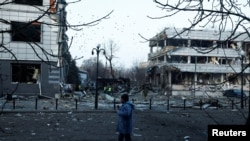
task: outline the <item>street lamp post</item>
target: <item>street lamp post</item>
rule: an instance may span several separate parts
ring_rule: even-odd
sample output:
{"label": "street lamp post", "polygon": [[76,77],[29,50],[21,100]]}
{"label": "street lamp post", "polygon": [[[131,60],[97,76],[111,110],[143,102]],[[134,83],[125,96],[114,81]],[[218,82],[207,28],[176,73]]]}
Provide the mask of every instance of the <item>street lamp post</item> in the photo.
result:
{"label": "street lamp post", "polygon": [[95,91],[96,89],[95,100],[95,109],[99,108],[98,107],[98,71],[99,67],[98,69],[99,65],[98,67],[99,58],[99,54],[102,50],[104,55],[105,55],[105,50],[104,49],[100,49],[100,45],[97,45],[97,47],[92,49],[92,56],[94,53],[94,51],[96,51],[97,57],[97,63],[96,78],[96,86]]}

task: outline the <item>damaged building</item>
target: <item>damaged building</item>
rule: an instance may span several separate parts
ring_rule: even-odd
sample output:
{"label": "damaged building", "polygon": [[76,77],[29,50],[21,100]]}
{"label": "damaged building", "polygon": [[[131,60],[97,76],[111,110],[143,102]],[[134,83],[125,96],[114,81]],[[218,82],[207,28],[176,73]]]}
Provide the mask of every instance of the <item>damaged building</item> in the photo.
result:
{"label": "damaged building", "polygon": [[236,33],[233,35],[240,35],[231,37],[231,32],[224,32],[220,33],[215,31],[203,30],[190,30],[170,28],[165,28],[162,32],[151,38],[149,44],[150,52],[148,55],[148,63],[147,76],[148,80],[153,86],[157,86],[169,90],[196,90],[205,88],[209,88],[218,90],[235,87],[244,86],[244,88],[248,87],[248,82],[250,70],[247,66],[249,62],[250,43],[250,39],[247,34],[240,34]]}
{"label": "damaged building", "polygon": [[31,95],[40,95],[53,96],[59,92],[60,70],[58,66],[60,56],[63,34],[63,30],[65,27],[58,26],[65,16],[61,15],[64,14],[59,8],[58,1],[50,0],[0,0],[0,32],[1,30],[0,39],[0,95],[3,96],[7,94],[12,94],[28,96]]}

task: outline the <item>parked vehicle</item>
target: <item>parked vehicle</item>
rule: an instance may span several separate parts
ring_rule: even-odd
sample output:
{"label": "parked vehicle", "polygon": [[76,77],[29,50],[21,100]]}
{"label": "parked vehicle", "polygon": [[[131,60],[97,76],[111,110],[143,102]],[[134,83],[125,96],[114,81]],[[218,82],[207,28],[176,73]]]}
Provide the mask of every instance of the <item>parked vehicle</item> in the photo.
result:
{"label": "parked vehicle", "polygon": [[[241,91],[242,93],[241,89],[227,89],[229,90],[225,90],[223,93],[223,96],[230,97],[242,98],[241,97]],[[244,91],[243,92],[243,98],[246,98],[246,95]]]}

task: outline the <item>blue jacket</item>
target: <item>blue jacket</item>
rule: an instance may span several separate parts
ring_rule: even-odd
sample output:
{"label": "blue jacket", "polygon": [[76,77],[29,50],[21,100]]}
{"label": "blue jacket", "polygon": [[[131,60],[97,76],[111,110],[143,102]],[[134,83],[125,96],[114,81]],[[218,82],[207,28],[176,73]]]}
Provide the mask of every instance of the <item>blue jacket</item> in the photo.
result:
{"label": "blue jacket", "polygon": [[118,121],[117,130],[120,133],[125,134],[132,133],[133,127],[133,114],[134,106],[130,101],[126,101],[128,102],[123,103],[121,107],[117,112],[117,113],[119,117]]}

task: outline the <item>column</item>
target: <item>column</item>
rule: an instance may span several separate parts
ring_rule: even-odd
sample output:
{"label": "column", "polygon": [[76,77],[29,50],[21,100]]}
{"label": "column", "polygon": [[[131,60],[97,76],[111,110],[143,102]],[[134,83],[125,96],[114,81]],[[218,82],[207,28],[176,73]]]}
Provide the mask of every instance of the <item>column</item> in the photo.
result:
{"label": "column", "polygon": [[197,73],[195,73],[194,76],[194,83],[196,86],[197,82]]}
{"label": "column", "polygon": [[213,46],[214,48],[217,47],[217,41],[213,41]]}
{"label": "column", "polygon": [[164,47],[168,46],[167,45],[167,40],[164,40]]}
{"label": "column", "polygon": [[186,57],[189,58],[187,60],[189,61],[186,63],[190,64],[191,62],[191,56]]}
{"label": "column", "polygon": [[222,72],[221,77],[221,81],[219,82],[223,82],[224,78],[224,74]]}
{"label": "column", "polygon": [[242,49],[243,51],[242,46],[242,42],[238,41],[240,42],[237,42],[237,47]]}
{"label": "column", "polygon": [[187,43],[187,47],[190,47],[191,45],[191,40],[188,40]]}

